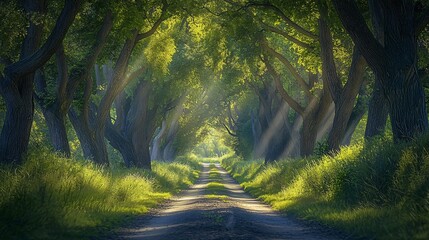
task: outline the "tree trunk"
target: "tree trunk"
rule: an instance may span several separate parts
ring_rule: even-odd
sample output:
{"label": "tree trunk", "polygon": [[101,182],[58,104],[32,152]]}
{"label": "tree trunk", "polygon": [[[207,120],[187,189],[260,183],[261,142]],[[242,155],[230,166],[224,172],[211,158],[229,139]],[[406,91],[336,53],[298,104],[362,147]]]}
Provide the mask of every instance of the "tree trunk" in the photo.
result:
{"label": "tree trunk", "polygon": [[[368,138],[383,134],[385,130],[388,114],[388,108],[386,99],[383,92],[380,76],[376,74],[375,79],[374,87],[370,102],[368,108],[368,116],[366,128],[365,133],[365,137]],[[382,47],[384,45],[384,13],[380,1],[376,0],[368,0],[371,16],[371,20],[375,37]]]}
{"label": "tree trunk", "polygon": [[393,135],[395,142],[403,140],[408,141],[425,132],[428,128],[428,117],[425,100],[424,90],[419,78],[417,59],[417,37],[415,21],[414,22],[415,10],[412,0],[402,4],[393,4],[386,7],[386,21],[390,23],[385,25],[385,50],[387,54],[386,65],[388,79],[383,79],[384,90],[388,103]]}
{"label": "tree trunk", "polygon": [[300,155],[301,157],[305,157],[310,155],[313,154],[313,153],[315,146],[317,135],[317,124],[315,121],[314,117],[314,113],[313,113],[303,119],[303,125],[301,130],[300,147]]}
{"label": "tree trunk", "polygon": [[268,142],[267,151],[265,158],[265,162],[266,164],[270,162],[275,161],[279,159],[283,156],[284,151],[288,144],[291,138],[291,129],[287,120],[289,106],[284,102],[282,98],[279,98],[278,101],[273,102],[272,112],[276,114],[269,124],[269,126],[265,133],[265,137],[269,138]]}
{"label": "tree trunk", "polygon": [[106,137],[108,140],[111,146],[120,152],[123,158],[126,167],[131,167],[136,157],[134,149],[132,143],[117,130],[111,122],[110,123],[108,122],[106,126]]}
{"label": "tree trunk", "polygon": [[366,67],[366,63],[363,57],[359,53],[354,52],[352,61],[347,82],[342,91],[340,96],[335,103],[335,112],[333,126],[329,134],[328,139],[329,148],[332,150],[338,150],[346,134],[347,127],[355,104],[356,97],[363,82],[363,77]]}
{"label": "tree trunk", "polygon": [[[33,94],[33,88],[34,72],[49,60],[59,46],[76,15],[81,2],[79,1],[66,1],[63,9],[52,31],[44,45],[40,48],[43,25],[31,22],[24,40],[19,61],[6,67],[4,71],[5,74],[0,74],[0,85],[1,93],[6,103],[6,115],[5,120],[0,137],[0,161],[6,163],[20,163],[22,159],[22,155],[26,152],[28,147],[34,109]],[[43,13],[46,9],[46,4],[44,0],[38,1],[24,1],[24,9],[26,13],[31,14],[35,12]]]}
{"label": "tree trunk", "polygon": [[378,42],[369,29],[356,3],[350,0],[334,0],[334,5],[341,20],[344,26],[374,72],[380,80],[383,91],[387,99],[394,139],[395,143],[404,140],[408,141],[428,130],[428,121],[424,93],[417,71],[417,36],[427,23],[417,15],[416,8],[413,1],[392,1],[387,4],[380,4],[384,15],[383,19],[390,24],[384,24],[384,46]]}
{"label": "tree trunk", "polygon": [[166,132],[166,120],[162,121],[162,125],[158,133],[154,138],[152,142],[151,149],[151,159],[154,160],[164,160],[163,155],[161,149],[162,140],[164,139],[164,136]]}
{"label": "tree trunk", "polygon": [[364,82],[361,87],[359,92],[359,96],[348,121],[346,131],[341,144],[344,145],[350,145],[351,141],[351,139],[359,123],[365,114],[368,108],[367,106],[368,104],[366,100],[367,96],[366,89],[367,82],[365,79]]}
{"label": "tree trunk", "polygon": [[[134,98],[132,101],[130,109],[128,113],[126,131],[125,133],[132,143],[136,156],[134,164],[137,167],[146,169],[151,170],[150,143],[152,139],[153,134],[155,130],[153,118],[156,110],[149,108],[149,98],[151,91],[151,86],[149,82],[145,81],[141,81],[137,87],[134,94]],[[157,108],[154,105],[153,108]]]}
{"label": "tree trunk", "polygon": [[328,85],[329,91],[335,104],[335,111],[333,125],[328,137],[329,150],[339,151],[341,143],[346,133],[346,129],[355,103],[356,97],[358,94],[363,81],[363,77],[366,66],[365,58],[360,53],[357,47],[353,48],[352,60],[346,84],[343,86],[337,72],[335,62],[333,47],[333,42],[330,29],[327,22],[328,16],[328,9],[324,2],[319,1],[319,10],[320,14],[319,21],[319,39],[321,47],[321,54],[324,84]]}
{"label": "tree trunk", "polygon": [[[19,164],[22,160],[22,156],[27,150],[33,118],[33,101],[27,97],[32,95],[31,91],[27,91],[33,87],[24,86],[23,89],[27,96],[15,101],[9,101],[11,100],[5,97],[7,109],[6,115],[0,139],[0,154],[3,163],[15,163]],[[28,75],[25,85],[32,85],[32,81],[27,80],[32,77]]]}
{"label": "tree trunk", "polygon": [[258,94],[259,104],[258,111],[256,116],[260,133],[258,144],[254,150],[253,148],[253,155],[257,158],[261,158],[266,156],[268,149],[270,140],[272,136],[269,136],[268,132],[269,126],[270,121],[271,123],[272,117],[271,107],[272,103],[272,97],[275,93],[270,84],[264,83],[264,88],[256,90],[257,96]]}
{"label": "tree trunk", "polygon": [[330,107],[332,103],[332,98],[326,85],[323,88],[320,99],[314,98],[311,101],[308,105],[304,114],[301,131],[300,150],[300,156],[305,157],[313,154],[319,131],[322,123],[325,124],[325,119],[327,119],[327,115],[329,112]]}
{"label": "tree trunk", "polygon": [[42,111],[45,118],[48,129],[49,136],[51,140],[54,150],[62,154],[66,157],[70,157],[71,154],[70,151],[69,143],[67,135],[67,130],[65,125],[65,121],[64,116],[60,112],[52,111],[52,109],[42,107]]}
{"label": "tree trunk", "polygon": [[106,166],[110,166],[109,165],[107,150],[105,142],[104,135],[97,134],[98,130],[94,130],[94,112],[88,121],[84,116],[78,114],[72,109],[70,109],[69,114],[69,118],[74,128],[80,142],[83,152],[85,158],[93,161],[94,163]]}
{"label": "tree trunk", "polygon": [[[33,85],[34,71],[22,76],[17,79],[13,79],[12,76],[8,76],[8,72],[6,72],[5,79],[1,79],[1,91],[6,104],[6,116],[0,138],[0,155],[4,163],[20,163],[22,155],[26,152],[28,147],[34,111],[33,95]],[[28,27],[26,36],[21,47],[20,61],[24,60],[36,51],[40,45],[43,28],[41,24],[37,25],[30,21],[30,26]],[[32,1],[27,0],[23,3],[26,14],[42,13],[46,11],[46,4],[44,0]]]}
{"label": "tree trunk", "polygon": [[93,135],[94,136],[93,141],[90,146],[91,146],[93,155],[93,161],[98,164],[105,166],[109,166],[109,160],[107,151],[107,147],[105,141],[105,127],[101,128],[98,128]]}
{"label": "tree trunk", "polygon": [[48,135],[50,139],[51,144],[56,152],[60,153],[66,157],[70,157],[71,155],[70,149],[65,122],[65,114],[61,110],[59,106],[59,100],[57,97],[56,101],[48,106],[44,101],[45,100],[37,95],[48,95],[46,81],[42,70],[40,69],[36,71],[35,81],[36,89],[35,97],[43,113],[48,130]]}
{"label": "tree trunk", "polygon": [[151,140],[148,134],[143,134],[144,136],[139,135],[139,137],[134,136],[133,141],[134,148],[136,152],[135,166],[139,168],[148,169],[146,170],[151,170],[150,146],[150,140]]}
{"label": "tree trunk", "polygon": [[173,161],[175,156],[174,142],[178,129],[178,119],[173,119],[171,123],[170,124],[169,132],[168,133],[163,151],[163,159],[166,161]]}
{"label": "tree trunk", "polygon": [[84,158],[88,159],[92,159],[91,134],[91,132],[85,121],[74,109],[70,109],[68,114],[70,122],[71,122],[74,129],[79,140],[81,148],[82,148]]}
{"label": "tree trunk", "polygon": [[252,134],[253,140],[253,159],[258,159],[262,157],[262,155],[261,154],[256,152],[257,147],[258,149],[260,139],[261,137],[261,124],[260,124],[258,119],[256,116],[255,112],[252,109],[251,116]]}
{"label": "tree trunk", "polygon": [[386,99],[383,92],[381,88],[381,84],[379,79],[376,75],[375,82],[373,91],[368,107],[368,117],[365,132],[365,138],[369,138],[383,134],[385,130],[388,114],[388,108]]}
{"label": "tree trunk", "polygon": [[174,160],[175,156],[175,154],[173,146],[173,141],[169,141],[165,146],[163,152],[163,159],[170,162]]}
{"label": "tree trunk", "polygon": [[398,63],[403,66],[410,66],[401,69],[400,67],[393,67],[389,72],[389,76],[392,76],[392,81],[397,84],[386,87],[386,94],[388,102],[393,135],[396,143],[403,140],[408,141],[424,132],[428,129],[428,119],[424,91],[417,72],[417,64],[415,61],[411,66],[404,62],[404,59],[397,59]]}

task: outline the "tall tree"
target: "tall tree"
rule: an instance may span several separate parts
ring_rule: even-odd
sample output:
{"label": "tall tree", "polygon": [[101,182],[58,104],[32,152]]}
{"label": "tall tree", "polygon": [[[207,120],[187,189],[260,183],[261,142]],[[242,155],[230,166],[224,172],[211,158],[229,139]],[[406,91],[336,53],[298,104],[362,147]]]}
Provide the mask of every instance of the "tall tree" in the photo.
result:
{"label": "tall tree", "polygon": [[356,98],[363,82],[366,65],[367,64],[357,48],[353,49],[352,59],[346,84],[343,86],[340,77],[338,76],[333,49],[333,42],[330,28],[327,23],[328,15],[328,9],[325,1],[318,1],[320,14],[319,23],[319,38],[321,49],[321,54],[324,84],[327,86],[335,104],[335,113],[333,125],[328,137],[329,150],[339,150],[340,145],[346,133],[348,123],[353,110]]}
{"label": "tall tree", "polygon": [[[121,50],[113,68],[112,74],[109,78],[106,89],[103,94],[99,104],[95,106],[89,98],[92,91],[92,82],[86,84],[86,91],[89,95],[86,99],[79,113],[74,110],[70,111],[69,117],[76,131],[83,148],[85,157],[90,159],[99,164],[108,165],[109,163],[105,139],[105,132],[106,126],[112,105],[117,96],[121,93],[130,81],[134,79],[132,76],[139,76],[143,68],[140,68],[126,77],[131,55],[138,42],[153,35],[161,24],[168,16],[168,3],[163,1],[158,18],[147,31],[141,33],[137,30],[137,26],[129,32],[127,38],[122,46]],[[92,120],[88,113],[95,114]]]}
{"label": "tall tree", "polygon": [[57,50],[56,55],[57,74],[53,96],[49,96],[51,91],[47,88],[49,83],[43,73],[39,71],[35,80],[37,92],[35,96],[39,103],[46,121],[51,142],[55,150],[64,154],[70,157],[70,150],[65,122],[68,111],[73,102],[78,85],[86,80],[90,77],[96,61],[106,42],[107,36],[111,30],[113,25],[113,16],[110,10],[105,15],[104,19],[94,41],[93,46],[89,48],[83,60],[69,71],[64,49],[63,45]]}
{"label": "tall tree", "polygon": [[[20,58],[18,61],[8,65],[0,76],[0,91],[6,103],[7,111],[5,120],[0,137],[0,161],[6,163],[17,163],[21,162],[23,153],[27,150],[33,117],[33,83],[35,71],[47,62],[60,46],[69,28],[73,22],[81,4],[81,0],[66,0],[63,8],[50,35],[40,48],[42,38],[43,26],[39,23],[31,21],[28,28],[26,36],[22,44]],[[23,1],[23,10],[30,15],[45,12],[46,4],[44,0],[32,1]]]}
{"label": "tall tree", "polygon": [[423,5],[420,1],[404,0],[394,1],[384,0],[380,2],[379,7],[383,13],[385,21],[383,30],[384,40],[384,46],[379,42],[370,30],[354,0],[333,0],[334,5],[342,23],[371,68],[379,79],[381,87],[387,100],[391,122],[393,134],[395,142],[403,140],[407,141],[428,130],[428,120],[423,87],[419,79],[417,63],[417,38],[419,34],[429,21],[428,10],[428,5]]}
{"label": "tall tree", "polygon": [[[386,98],[385,98],[380,80],[380,75],[375,75],[375,81],[373,85],[373,90],[371,98],[369,102],[368,111],[368,116],[367,123],[365,131],[365,137],[370,138],[384,133],[388,115],[388,108]],[[384,46],[384,14],[380,5],[382,1],[374,0],[369,0],[368,2],[371,15],[371,21],[374,35],[381,45]]]}

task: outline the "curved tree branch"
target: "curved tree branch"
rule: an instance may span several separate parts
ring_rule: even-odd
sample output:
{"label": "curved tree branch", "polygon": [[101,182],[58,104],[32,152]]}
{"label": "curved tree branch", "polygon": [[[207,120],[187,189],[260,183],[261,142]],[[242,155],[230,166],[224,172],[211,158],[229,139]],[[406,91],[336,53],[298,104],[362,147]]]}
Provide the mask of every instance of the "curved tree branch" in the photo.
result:
{"label": "curved tree branch", "polygon": [[283,100],[285,100],[289,105],[291,107],[299,114],[303,116],[305,109],[287,93],[284,88],[280,80],[280,77],[273,67],[269,62],[267,57],[264,54],[263,61],[266,66],[268,71],[271,75],[273,77],[276,88]]}
{"label": "curved tree branch", "polygon": [[284,20],[286,24],[292,27],[298,32],[308,37],[313,39],[317,39],[317,35],[311,32],[299,25],[293,21],[288,17],[286,15],[283,11],[274,5],[270,3],[257,3],[251,2],[246,5],[246,6],[250,7],[254,6],[257,7],[261,7],[269,9],[273,11]]}
{"label": "curved tree branch", "polygon": [[231,130],[225,125],[227,124],[222,123],[222,124],[227,131],[228,133],[229,134],[234,137],[237,137],[237,135],[231,132]]}
{"label": "curved tree branch", "polygon": [[266,40],[265,40],[261,42],[261,44],[262,48],[266,50],[270,55],[276,58],[281,61],[283,65],[287,68],[292,75],[297,81],[300,86],[301,86],[305,93],[310,99],[314,97],[310,91],[310,87],[309,86],[304,79],[298,72],[295,67],[291,64],[289,60],[281,54],[276,51],[267,44]]}
{"label": "curved tree branch", "polygon": [[376,72],[384,72],[386,67],[385,65],[386,55],[383,47],[377,40],[373,35],[367,25],[354,0],[333,0],[334,6],[339,17],[343,25],[366,60],[371,68]]}
{"label": "curved tree branch", "polygon": [[269,25],[261,21],[260,22],[266,30],[268,30],[274,33],[276,33],[282,36],[288,40],[296,44],[301,47],[309,49],[313,47],[311,45],[300,40],[288,34],[287,32],[277,28]]}
{"label": "curved tree branch", "polygon": [[149,31],[143,33],[139,33],[136,38],[136,42],[137,42],[154,34],[157,29],[161,24],[162,22],[168,18],[167,16],[167,12],[168,4],[165,2],[164,2],[161,15],[158,20],[154,23],[150,30],[147,30]]}
{"label": "curved tree branch", "polygon": [[39,49],[32,55],[6,67],[5,72],[9,77],[9,81],[15,81],[20,78],[34,71],[44,65],[50,58],[55,52],[59,46],[62,42],[69,28],[73,22],[76,15],[82,3],[82,0],[66,0],[65,5],[56,23],[54,28],[49,36],[47,40],[40,49]]}
{"label": "curved tree branch", "polygon": [[111,12],[108,12],[104,18],[103,23],[100,29],[97,34],[95,42],[91,49],[85,58],[84,63],[84,67],[83,71],[79,69],[72,69],[71,71],[70,78],[67,84],[67,103],[64,105],[70,106],[72,100],[77,87],[80,82],[88,78],[90,72],[93,67],[107,40],[107,37],[111,30],[113,26],[113,16]]}

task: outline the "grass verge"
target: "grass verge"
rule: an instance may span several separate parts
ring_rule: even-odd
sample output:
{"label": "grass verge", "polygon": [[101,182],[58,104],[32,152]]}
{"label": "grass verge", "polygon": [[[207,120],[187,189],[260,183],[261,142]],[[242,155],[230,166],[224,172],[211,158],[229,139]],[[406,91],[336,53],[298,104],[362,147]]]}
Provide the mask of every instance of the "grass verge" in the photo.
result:
{"label": "grass verge", "polygon": [[51,153],[47,150],[40,150],[31,152],[25,164],[16,168],[9,166],[0,166],[0,236],[5,239],[88,239],[119,224],[129,217],[147,212],[150,208],[191,184],[198,177],[199,163],[191,162],[182,159],[180,162],[168,163],[153,162],[153,172],[137,169],[103,169],[88,162],[66,159]]}
{"label": "grass verge", "polygon": [[235,179],[241,183],[247,191],[272,205],[276,209],[294,214],[301,218],[318,221],[342,229],[355,237],[360,237],[380,239],[429,239],[429,136],[425,136],[413,142],[393,145],[389,138],[382,138],[344,148],[336,155],[293,160],[287,159],[265,166],[262,161],[244,161],[237,158],[225,159],[222,163]]}

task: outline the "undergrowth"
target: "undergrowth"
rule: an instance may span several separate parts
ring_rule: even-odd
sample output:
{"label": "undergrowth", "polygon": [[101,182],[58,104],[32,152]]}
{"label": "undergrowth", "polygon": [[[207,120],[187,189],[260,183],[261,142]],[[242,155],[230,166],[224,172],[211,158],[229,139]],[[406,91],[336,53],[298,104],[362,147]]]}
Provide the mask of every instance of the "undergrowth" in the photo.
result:
{"label": "undergrowth", "polygon": [[183,160],[172,163],[153,162],[153,172],[137,169],[107,169],[99,167],[89,162],[63,158],[51,153],[45,149],[33,151],[29,154],[25,163],[17,168],[10,166],[0,166],[0,235],[2,239],[78,239],[89,238],[114,226],[131,216],[144,213],[150,208],[192,183],[198,176],[199,166],[198,162]]}
{"label": "undergrowth", "polygon": [[342,148],[340,152],[334,156],[315,157],[303,159],[285,159],[265,166],[261,160],[245,161],[238,158],[225,159],[222,163],[227,170],[252,194],[269,203],[276,209],[297,215],[301,218],[315,220],[337,227],[356,237],[366,237],[378,239],[429,239],[429,136],[425,136],[413,142],[393,145],[390,138],[379,138]]}

